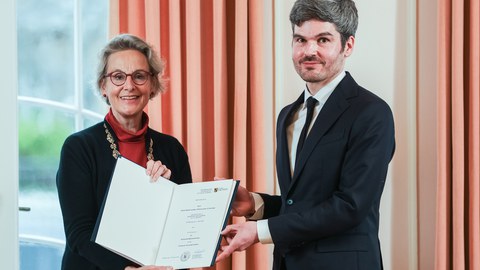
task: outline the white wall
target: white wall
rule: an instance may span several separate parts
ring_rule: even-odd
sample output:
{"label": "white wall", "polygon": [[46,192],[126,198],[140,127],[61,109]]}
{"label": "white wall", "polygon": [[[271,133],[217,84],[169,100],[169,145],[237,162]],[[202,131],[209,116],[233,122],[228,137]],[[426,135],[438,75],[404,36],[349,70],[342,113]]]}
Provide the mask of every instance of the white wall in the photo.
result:
{"label": "white wall", "polygon": [[17,71],[16,56],[16,35],[15,0],[2,0],[0,3],[0,17],[3,21],[0,25],[0,32],[2,36],[2,42],[0,42],[0,58],[2,62],[0,66],[0,80],[2,83],[2,98],[0,98],[0,123],[2,123],[2,129],[0,137],[0,148],[2,152],[0,159],[1,168],[0,173],[0,260],[2,269],[18,269],[19,265],[18,244],[18,198],[18,155],[17,122],[17,86],[16,75]]}
{"label": "white wall", "polygon": [[[372,91],[389,103],[394,113],[396,128],[396,153],[389,170],[389,175],[382,199],[380,234],[385,270],[417,270],[417,216],[416,185],[416,80],[415,76],[416,60],[415,36],[416,26],[416,0],[357,0],[356,3],[359,14],[359,23],[353,55],[348,59],[346,68],[359,84]],[[295,100],[304,88],[304,83],[295,72],[291,59],[291,27],[288,19],[288,15],[294,0],[277,0],[275,4],[276,10],[275,24],[276,50],[275,56],[276,78],[276,109],[277,115],[281,108]]]}

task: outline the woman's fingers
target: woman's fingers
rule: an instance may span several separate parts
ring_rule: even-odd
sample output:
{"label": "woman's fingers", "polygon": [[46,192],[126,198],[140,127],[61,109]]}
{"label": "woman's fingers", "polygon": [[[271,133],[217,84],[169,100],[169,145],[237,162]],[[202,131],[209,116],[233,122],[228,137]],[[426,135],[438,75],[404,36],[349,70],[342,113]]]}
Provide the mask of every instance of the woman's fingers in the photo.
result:
{"label": "woman's fingers", "polygon": [[150,176],[152,182],[155,182],[161,176],[167,179],[170,179],[171,175],[171,171],[166,165],[162,164],[162,162],[158,160],[157,161],[149,160],[147,163],[146,174]]}

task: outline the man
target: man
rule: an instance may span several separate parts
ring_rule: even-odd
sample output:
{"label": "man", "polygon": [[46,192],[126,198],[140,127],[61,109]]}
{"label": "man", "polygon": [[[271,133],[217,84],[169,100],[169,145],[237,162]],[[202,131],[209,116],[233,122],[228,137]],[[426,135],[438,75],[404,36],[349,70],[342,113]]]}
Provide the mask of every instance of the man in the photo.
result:
{"label": "man", "polygon": [[395,146],[393,117],[390,108],[383,100],[357,84],[349,73],[344,70],[345,61],[352,53],[358,21],[357,11],[353,0],[297,0],[290,13],[293,32],[292,47],[293,51],[292,58],[296,71],[306,83],[306,88],[297,101],[283,108],[278,117],[276,136],[277,140],[276,165],[281,196],[252,193],[243,188],[238,191],[233,208],[232,215],[247,216],[248,222],[228,226],[222,233],[226,240],[226,245],[222,246],[217,262],[238,250],[243,250],[258,242],[275,244],[273,269],[301,269],[344,270],[348,269],[369,270],[383,269],[378,233],[379,225],[379,206],[389,163],[393,156]]}

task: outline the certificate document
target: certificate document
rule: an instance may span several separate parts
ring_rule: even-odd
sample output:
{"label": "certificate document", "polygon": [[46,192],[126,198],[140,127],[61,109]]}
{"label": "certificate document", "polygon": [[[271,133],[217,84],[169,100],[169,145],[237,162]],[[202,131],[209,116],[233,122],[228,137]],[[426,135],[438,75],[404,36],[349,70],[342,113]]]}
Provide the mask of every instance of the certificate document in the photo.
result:
{"label": "certificate document", "polygon": [[115,169],[101,212],[98,218],[92,241],[108,249],[141,265],[151,265],[172,266],[177,269],[182,268],[208,267],[214,264],[221,238],[220,233],[226,225],[231,207],[238,185],[238,181],[232,180],[220,180],[178,185],[162,177],[155,182],[150,182],[150,177],[146,175],[145,168],[119,156]]}

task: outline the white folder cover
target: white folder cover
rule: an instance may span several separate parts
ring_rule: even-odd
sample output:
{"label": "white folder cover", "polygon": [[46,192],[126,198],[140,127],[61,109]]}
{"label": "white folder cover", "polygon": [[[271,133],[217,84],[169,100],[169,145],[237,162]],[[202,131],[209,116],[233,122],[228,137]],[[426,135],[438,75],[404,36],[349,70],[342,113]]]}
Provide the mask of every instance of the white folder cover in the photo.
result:
{"label": "white folder cover", "polygon": [[144,168],[125,158],[119,157],[111,181],[102,209],[97,220],[96,228],[92,236],[92,241],[120,255],[141,265],[152,265],[171,266],[177,269],[185,268],[208,267],[214,264],[221,238],[220,233],[226,225],[231,207],[239,182],[231,179],[227,180],[209,181],[178,185],[162,177],[155,182],[150,182],[150,177],[146,175]]}

